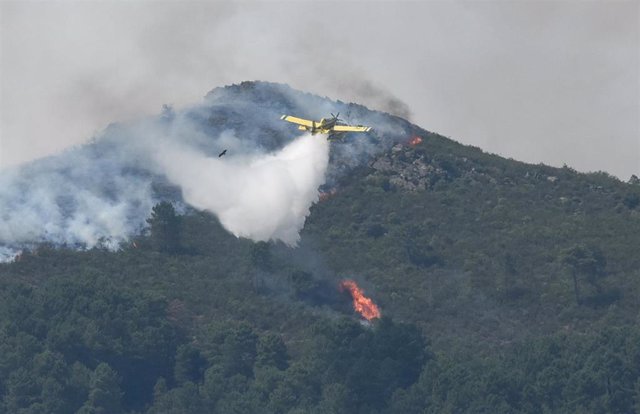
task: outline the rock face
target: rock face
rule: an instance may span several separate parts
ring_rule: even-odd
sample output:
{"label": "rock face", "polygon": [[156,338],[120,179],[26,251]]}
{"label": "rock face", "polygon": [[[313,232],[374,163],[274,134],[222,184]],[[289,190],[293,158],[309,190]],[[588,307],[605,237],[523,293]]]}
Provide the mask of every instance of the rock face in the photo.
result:
{"label": "rock face", "polygon": [[396,144],[392,150],[374,161],[370,166],[375,170],[387,176],[389,184],[392,188],[408,191],[421,191],[427,189],[439,180],[448,178],[447,172],[439,166],[433,164],[432,160],[423,154],[417,154],[413,147]]}

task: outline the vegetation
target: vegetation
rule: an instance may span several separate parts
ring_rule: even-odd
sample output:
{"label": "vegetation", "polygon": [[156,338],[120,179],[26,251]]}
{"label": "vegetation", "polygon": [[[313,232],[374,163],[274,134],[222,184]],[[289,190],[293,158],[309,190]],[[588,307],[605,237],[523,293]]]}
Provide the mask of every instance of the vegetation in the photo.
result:
{"label": "vegetation", "polygon": [[[275,243],[255,243],[229,235],[210,214],[190,211],[179,217],[170,203],[157,204],[149,218],[149,232],[114,252],[98,249],[75,251],[41,246],[0,267],[0,413],[482,413],[640,413],[640,186],[637,179],[624,183],[604,173],[580,174],[571,169],[517,163],[415,128],[423,143],[397,148],[327,189],[328,198],[313,207],[297,250]],[[352,310],[350,299],[337,289],[339,279],[355,278],[382,309],[383,318],[365,324]]]}

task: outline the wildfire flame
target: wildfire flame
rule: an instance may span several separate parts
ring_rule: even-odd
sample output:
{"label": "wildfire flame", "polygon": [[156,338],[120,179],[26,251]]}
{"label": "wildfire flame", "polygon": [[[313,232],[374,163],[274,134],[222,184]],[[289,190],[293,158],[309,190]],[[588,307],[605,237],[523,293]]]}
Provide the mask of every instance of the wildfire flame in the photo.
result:
{"label": "wildfire flame", "polygon": [[422,142],[422,138],[418,136],[414,136],[408,143],[409,146],[413,147],[421,143]]}
{"label": "wildfire flame", "polygon": [[340,282],[340,290],[343,291],[348,290],[353,300],[353,307],[364,319],[369,320],[376,318],[380,318],[381,314],[378,307],[370,298],[366,297],[358,286],[354,280],[344,280]]}

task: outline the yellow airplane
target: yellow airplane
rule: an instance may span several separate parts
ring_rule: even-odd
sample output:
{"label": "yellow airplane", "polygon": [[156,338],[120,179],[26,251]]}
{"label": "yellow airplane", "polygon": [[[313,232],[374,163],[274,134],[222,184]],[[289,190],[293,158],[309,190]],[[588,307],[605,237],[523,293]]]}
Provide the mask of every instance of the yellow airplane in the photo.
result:
{"label": "yellow airplane", "polygon": [[342,134],[349,132],[368,132],[372,130],[371,127],[359,125],[352,126],[345,123],[338,118],[339,112],[337,116],[332,114],[332,118],[323,118],[319,121],[309,120],[287,115],[283,115],[281,119],[298,125],[298,129],[309,131],[312,135],[319,134],[324,134],[328,135],[327,139],[331,141],[341,138]]}

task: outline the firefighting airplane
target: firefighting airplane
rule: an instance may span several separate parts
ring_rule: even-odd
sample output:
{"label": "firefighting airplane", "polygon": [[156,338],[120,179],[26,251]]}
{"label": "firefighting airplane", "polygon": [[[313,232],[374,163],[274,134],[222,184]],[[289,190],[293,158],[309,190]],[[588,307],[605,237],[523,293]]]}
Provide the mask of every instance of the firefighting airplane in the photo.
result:
{"label": "firefighting airplane", "polygon": [[309,131],[312,135],[319,134],[326,134],[328,140],[332,141],[341,138],[344,133],[349,132],[368,132],[372,130],[371,127],[359,125],[348,125],[338,118],[339,113],[336,115],[331,114],[332,118],[323,118],[319,121],[309,120],[287,115],[283,115],[281,119],[298,125],[298,129]]}

